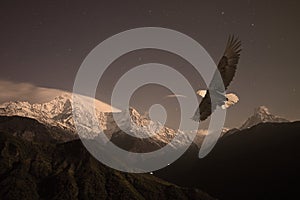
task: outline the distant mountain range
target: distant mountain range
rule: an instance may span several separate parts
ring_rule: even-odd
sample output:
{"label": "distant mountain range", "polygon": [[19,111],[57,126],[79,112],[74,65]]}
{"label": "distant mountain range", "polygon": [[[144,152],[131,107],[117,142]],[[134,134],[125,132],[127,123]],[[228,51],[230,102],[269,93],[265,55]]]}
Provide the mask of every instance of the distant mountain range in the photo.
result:
{"label": "distant mountain range", "polygon": [[[99,121],[100,127],[110,140],[115,133],[113,140],[117,142],[118,138],[123,137],[125,133],[123,131],[128,131],[136,134],[155,135],[149,139],[140,139],[137,141],[143,141],[145,149],[159,148],[169,143],[175,136],[177,131],[162,125],[158,122],[154,122],[139,114],[134,108],[130,108],[129,111],[122,111],[115,112],[116,116],[120,119],[119,127],[114,120],[112,112],[108,112],[109,108],[101,102],[95,105],[96,111],[96,115]],[[54,138],[56,140],[64,139],[62,141],[72,140],[78,137],[75,133],[75,126],[72,111],[72,97],[70,93],[66,93],[49,102],[38,104],[31,104],[27,102],[22,102],[18,101],[14,102],[7,102],[0,105],[0,116],[19,116],[34,119],[43,124],[51,129],[54,127],[61,129],[68,133],[63,137],[59,137],[56,134]],[[176,141],[176,145],[181,146],[188,144],[192,140],[186,135],[182,135],[184,136]],[[127,113],[131,116],[130,120],[124,120]],[[147,143],[149,147],[145,146]],[[1,129],[1,123],[0,125],[0,131]],[[86,136],[80,136],[84,138]],[[135,146],[133,149],[137,149]],[[140,148],[139,151],[143,151]]]}
{"label": "distant mountain range", "polygon": [[[292,122],[272,114],[264,106],[257,108],[252,116],[239,128],[223,130],[223,136],[209,155],[203,159],[198,159],[198,152],[207,130],[200,130],[197,139],[183,156],[174,163],[167,167],[154,173],[154,175],[182,186],[182,188],[146,174],[142,175],[121,173],[104,166],[93,158],[84,148],[75,133],[75,127],[72,114],[72,100],[70,94],[64,94],[47,103],[37,104],[31,104],[27,102],[8,102],[0,105],[0,149],[1,153],[0,162],[0,196],[4,199],[63,199],[107,198],[112,199],[212,199],[210,196],[196,189],[189,189],[185,187],[200,188],[221,199],[272,199],[290,197],[299,185],[297,181],[300,177],[298,175],[300,152],[297,144],[299,140],[300,122]],[[127,113],[131,116],[130,120],[121,120],[120,128],[114,121],[112,112],[99,103],[96,107],[96,113],[100,126],[111,141],[126,150],[134,152],[149,152],[160,148],[170,142],[176,134],[175,130],[168,128],[141,115],[133,107],[126,111],[119,111],[116,116],[122,119]],[[132,137],[123,131],[139,134],[157,134],[153,137],[144,139]],[[190,142],[190,138],[187,136],[177,141],[179,147]]]}
{"label": "distant mountain range", "polygon": [[[151,121],[151,120],[144,116],[139,114],[134,108],[130,108],[129,111],[121,111],[114,108],[113,109],[101,101],[95,100],[96,115],[99,121],[100,127],[111,141],[128,150],[135,152],[149,152],[161,148],[170,142],[175,136],[178,130],[177,131],[162,125],[158,122]],[[59,130],[51,132],[60,132],[61,134],[52,134],[52,140],[64,142],[78,138],[76,134],[72,110],[72,94],[66,92],[55,98],[49,102],[31,104],[27,102],[22,102],[18,101],[12,102],[7,102],[0,105],[0,116],[19,116],[37,120],[39,122],[49,129],[54,130],[59,128]],[[238,130],[248,128],[260,123],[269,122],[287,122],[288,120],[271,114],[265,106],[261,106],[255,110],[253,115],[247,119],[241,127],[232,129],[224,128],[222,135],[232,134]],[[183,137],[177,139],[175,148],[184,146],[192,142],[188,134],[183,134]],[[198,130],[194,141],[199,147],[207,134],[207,130]],[[135,134],[154,135],[153,137],[143,139],[133,137],[125,133],[124,131],[131,132]],[[115,123],[112,111],[116,111],[114,115],[120,119],[120,127]],[[127,113],[131,116],[130,120],[124,120]],[[0,122],[0,130],[6,127],[5,124]],[[17,134],[22,135],[29,139],[28,132],[27,130],[26,134]],[[29,128],[31,132],[35,130]],[[26,121],[24,125],[28,126]],[[85,138],[84,134],[82,137]]]}

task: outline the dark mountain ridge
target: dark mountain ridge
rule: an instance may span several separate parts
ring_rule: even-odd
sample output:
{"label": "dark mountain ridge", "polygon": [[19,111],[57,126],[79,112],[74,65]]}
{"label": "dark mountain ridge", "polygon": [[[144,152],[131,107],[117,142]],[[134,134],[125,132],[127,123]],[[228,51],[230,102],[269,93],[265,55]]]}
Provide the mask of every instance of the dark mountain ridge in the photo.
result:
{"label": "dark mountain ridge", "polygon": [[154,173],[154,175],[182,186],[191,186],[201,188],[220,199],[294,199],[293,196],[298,194],[298,190],[300,186],[300,147],[299,143],[300,139],[300,122],[288,122],[284,123],[262,123],[247,129],[236,132],[220,139],[212,151],[203,159],[198,159],[198,150],[195,146],[191,146],[182,157],[169,166]]}
{"label": "dark mountain ridge", "polygon": [[132,174],[119,172],[103,165],[91,156],[83,146],[80,140],[76,140],[64,143],[56,144],[50,144],[30,142],[19,137],[14,136],[10,133],[0,131],[0,199],[131,199],[198,199],[209,200],[213,198],[197,189],[191,189],[177,186],[162,180],[150,174]]}
{"label": "dark mountain ridge", "polygon": [[25,117],[17,116],[0,116],[0,131],[10,133],[14,135],[27,140],[30,141],[46,143],[58,143],[73,140],[78,138],[78,136],[69,130],[54,126],[46,125],[41,123],[35,119]]}

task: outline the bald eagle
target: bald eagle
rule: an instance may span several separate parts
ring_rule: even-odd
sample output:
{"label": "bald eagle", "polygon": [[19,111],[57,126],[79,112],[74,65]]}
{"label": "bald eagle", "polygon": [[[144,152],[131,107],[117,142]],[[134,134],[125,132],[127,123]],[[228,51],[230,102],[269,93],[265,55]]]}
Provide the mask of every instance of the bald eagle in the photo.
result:
{"label": "bald eagle", "polygon": [[[229,36],[229,38],[226,46],[225,51],[221,59],[218,64],[217,68],[224,83],[224,87],[219,87],[217,82],[218,78],[216,73],[215,73],[207,91],[200,90],[197,92],[200,96],[204,96],[192,119],[196,121],[203,121],[209,117],[216,108],[218,106],[225,108],[229,107],[231,101],[238,101],[238,98],[236,96],[232,99],[230,95],[226,95],[225,93],[235,74],[240,55],[241,49],[241,41],[233,36]],[[213,100],[212,103],[211,96]]]}

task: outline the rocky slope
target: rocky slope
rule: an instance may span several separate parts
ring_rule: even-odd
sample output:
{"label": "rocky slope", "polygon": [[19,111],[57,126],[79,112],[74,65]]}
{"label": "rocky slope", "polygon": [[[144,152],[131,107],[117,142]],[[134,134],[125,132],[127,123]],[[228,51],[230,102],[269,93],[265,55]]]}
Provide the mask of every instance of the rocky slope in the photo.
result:
{"label": "rocky slope", "polygon": [[177,186],[157,178],[149,174],[131,174],[119,172],[109,168],[103,165],[96,160],[88,153],[79,140],[74,140],[70,142],[59,144],[42,144],[29,142],[6,132],[1,132],[0,135],[0,199],[32,200],[37,199],[126,199],[131,200],[135,199],[139,200],[144,199],[190,199],[211,200],[213,198],[197,189],[191,189]]}
{"label": "rocky slope", "polygon": [[34,119],[25,117],[15,116],[0,116],[0,132],[8,132],[15,136],[22,138],[28,141],[42,143],[60,143],[65,142],[76,139],[77,137],[73,132],[54,126],[45,125],[41,123]]}

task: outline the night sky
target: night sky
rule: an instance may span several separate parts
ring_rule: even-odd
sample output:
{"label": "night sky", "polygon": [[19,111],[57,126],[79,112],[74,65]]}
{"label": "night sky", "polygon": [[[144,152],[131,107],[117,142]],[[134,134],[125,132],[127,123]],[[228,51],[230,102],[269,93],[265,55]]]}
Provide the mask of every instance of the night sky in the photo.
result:
{"label": "night sky", "polygon": [[[0,63],[1,69],[0,80],[31,83],[37,86],[61,89],[71,91],[76,73],[83,60],[92,49],[105,39],[115,34],[132,28],[153,26],[173,29],[188,35],[200,43],[209,53],[217,64],[223,53],[229,33],[238,35],[242,42],[242,52],[236,75],[228,90],[237,94],[241,101],[227,111],[226,127],[239,126],[252,113],[254,108],[261,105],[267,106],[271,112],[295,121],[300,118],[300,110],[298,104],[300,100],[300,60],[298,55],[300,51],[300,27],[300,1],[176,1],[118,1],[75,1],[24,1],[2,0],[0,4],[0,23],[1,29],[0,36]],[[106,102],[110,102],[110,96],[113,85],[121,75],[134,66],[149,62],[158,62],[166,64],[176,69],[186,76],[196,90],[204,86],[200,76],[196,75],[187,62],[173,54],[156,50],[140,50],[121,57],[110,66],[98,89],[97,98]],[[160,103],[167,106],[167,111],[173,115],[178,110],[176,99],[164,99],[170,92],[165,88],[154,86],[141,87],[132,98],[131,104],[143,114],[152,103]],[[8,91],[0,91],[2,94]]]}

